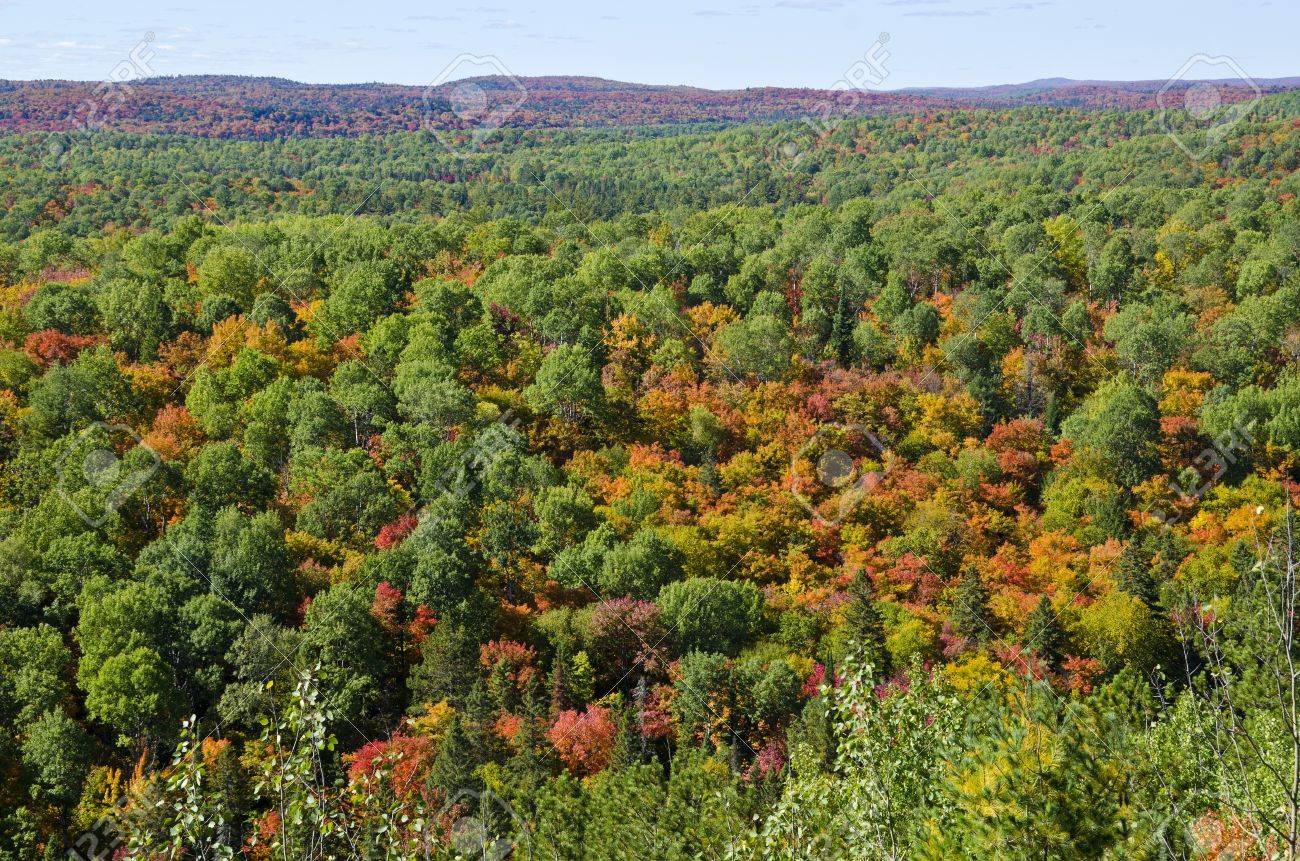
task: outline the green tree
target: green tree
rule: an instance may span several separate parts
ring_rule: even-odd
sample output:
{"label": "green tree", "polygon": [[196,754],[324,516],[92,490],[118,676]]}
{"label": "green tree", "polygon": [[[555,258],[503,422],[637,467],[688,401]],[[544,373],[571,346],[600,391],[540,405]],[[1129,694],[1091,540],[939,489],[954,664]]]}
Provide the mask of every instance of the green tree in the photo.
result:
{"label": "green tree", "polygon": [[990,595],[977,566],[967,564],[962,572],[962,576],[955,593],[950,618],[954,628],[961,635],[979,643],[987,642],[993,635],[993,618],[988,605]]}
{"label": "green tree", "polygon": [[315,497],[298,511],[297,529],[323,539],[343,541],[355,545],[370,544],[381,527],[393,521],[401,510],[392,488],[362,449],[352,449],[345,451],[331,450],[319,461],[298,471],[292,486],[315,493]]}
{"label": "green tree", "polygon": [[764,380],[780,380],[788,373],[794,348],[789,326],[784,320],[769,314],[758,314],[732,324],[717,335],[715,355],[710,356],[720,378],[753,377]]}
{"label": "green tree", "polygon": [[1010,716],[996,708],[979,718],[980,730],[958,757],[950,779],[943,782],[944,806],[951,811],[941,827],[936,819],[915,857],[930,859],[959,857],[978,859],[1098,859],[1116,857],[1161,857],[1165,844],[1156,830],[1162,817],[1141,809],[1128,814],[1130,763],[1113,753],[1116,743],[1107,724],[1098,724],[1086,710],[1073,704],[1063,706],[1041,684],[1029,691],[1024,716]]}
{"label": "green tree", "polygon": [[132,407],[130,387],[109,350],[102,346],[94,350],[83,351],[70,364],[53,366],[40,378],[32,383],[26,423],[36,433],[52,439],[79,429],[92,422],[105,422],[117,416],[129,415]]}
{"label": "green tree", "polygon": [[938,674],[925,673],[918,665],[908,671],[910,682],[901,692],[883,697],[876,694],[874,677],[867,674],[863,665],[851,660],[841,667],[841,681],[829,694],[828,710],[834,738],[830,769],[824,768],[822,752],[808,738],[790,735],[790,773],[779,798],[745,842],[755,857],[793,860],[814,857],[902,858],[916,856],[931,822],[947,822],[953,814],[943,796],[947,780],[947,762],[958,752],[964,705],[942,686]]}
{"label": "green tree", "polygon": [[589,350],[577,344],[561,344],[547,354],[538,370],[533,383],[524,389],[523,395],[530,407],[539,412],[571,419],[597,419],[603,415],[605,407],[605,396],[598,369]]}
{"label": "green tree", "polygon": [[1063,657],[1064,634],[1048,596],[1041,595],[1038,603],[1027,619],[1025,629],[1025,646],[1039,655],[1052,667],[1058,666]]}
{"label": "green tree", "polygon": [[385,427],[396,418],[394,396],[369,367],[353,359],[339,364],[329,382],[329,395],[344,411],[352,427],[353,444],[361,445],[369,436]]}
{"label": "green tree", "polygon": [[232,441],[206,444],[185,470],[186,482],[190,489],[190,500],[193,505],[211,512],[230,506],[237,506],[249,511],[255,511],[263,507],[272,497],[276,489],[275,477],[269,470],[247,459]]}
{"label": "green tree", "polygon": [[279,611],[286,607],[293,593],[292,561],[284,539],[284,531],[275,513],[263,512],[249,517],[233,507],[220,510],[215,519],[210,581],[213,592],[245,611]]}
{"label": "green tree", "polygon": [[1130,242],[1126,234],[1118,233],[1110,238],[1103,247],[1095,263],[1090,267],[1089,279],[1091,289],[1100,299],[1120,299],[1128,289],[1137,267]]}
{"label": "green tree", "polygon": [[72,655],[56,629],[46,623],[32,628],[11,628],[0,631],[0,717],[14,727],[33,724],[45,713],[59,710],[70,702],[71,690],[65,675],[72,668]]}
{"label": "green tree", "polygon": [[60,709],[52,709],[44,713],[28,730],[22,746],[23,763],[32,773],[34,782],[51,800],[63,805],[70,805],[80,797],[93,752],[92,741],[84,729]]}
{"label": "green tree", "polygon": [[1118,379],[1101,387],[1088,397],[1080,408],[1062,424],[1062,433],[1074,441],[1084,462],[1096,470],[1100,476],[1128,487],[1134,486],[1152,475],[1158,467],[1156,441],[1159,437],[1159,412],[1153,398],[1144,390],[1124,379]]}
{"label": "green tree", "polygon": [[872,666],[874,673],[881,678],[889,678],[892,674],[891,658],[886,645],[884,624],[876,600],[874,585],[865,571],[858,571],[849,588],[849,601],[845,610],[845,629],[861,660]]}
{"label": "green tree", "polygon": [[159,346],[171,336],[173,331],[173,315],[164,290],[155,284],[120,280],[104,286],[96,299],[106,328],[110,334],[112,346],[139,360],[152,361],[157,358]]}
{"label": "green tree", "polygon": [[1114,343],[1117,357],[1137,378],[1149,383],[1158,382],[1163,375],[1190,347],[1195,333],[1193,317],[1174,298],[1161,296],[1150,305],[1136,304],[1128,305],[1106,321],[1103,331],[1105,337]]}
{"label": "green tree", "polygon": [[125,744],[144,733],[154,734],[162,727],[170,727],[178,710],[175,676],[171,668],[153,648],[144,645],[112,654],[103,661],[93,675],[86,674],[83,683],[87,711],[91,717],[103,721],[119,731],[119,744]]}
{"label": "green tree", "polygon": [[453,377],[451,369],[439,362],[422,360],[402,362],[398,367],[393,385],[400,411],[414,421],[426,422],[439,427],[449,427],[466,421],[473,416],[475,401],[471,392]]}
{"label": "green tree", "polygon": [[460,717],[455,717],[452,721],[431,769],[429,779],[430,784],[442,791],[446,797],[450,798],[465,790],[473,791],[482,784],[473,773],[476,766],[475,755]]}
{"label": "green tree", "polygon": [[534,505],[538,529],[537,551],[553,555],[581,543],[586,535],[597,525],[593,502],[586,492],[576,485],[568,484],[543,489],[538,494]]}
{"label": "green tree", "polygon": [[597,579],[599,592],[607,598],[628,596],[645,599],[653,598],[666,584],[680,575],[684,561],[682,554],[655,530],[648,528],[639,531],[628,542],[614,546],[604,557]]}
{"label": "green tree", "polygon": [[90,290],[81,285],[72,285],[50,281],[39,288],[27,303],[24,312],[31,327],[36,330],[51,329],[73,335],[85,335],[94,333],[100,329],[99,313]]}
{"label": "green tree", "polygon": [[723,580],[707,577],[698,577],[667,584],[656,599],[665,622],[683,653],[699,650],[734,655],[757,635],[762,625],[764,603],[761,593],[752,583]]}
{"label": "green tree", "polygon": [[239,245],[217,245],[207,252],[197,270],[197,286],[205,297],[220,295],[227,296],[234,300],[240,308],[247,308],[251,306],[255,289],[264,273],[263,264],[253,251]]}
{"label": "green tree", "polygon": [[435,703],[446,700],[456,708],[463,708],[465,695],[480,675],[479,658],[479,643],[461,624],[439,624],[421,646],[419,662],[413,667],[408,681],[412,696],[416,702]]}
{"label": "green tree", "polygon": [[302,627],[301,652],[305,661],[321,667],[322,702],[335,719],[345,725],[349,737],[357,736],[359,726],[371,725],[391,702],[390,692],[384,681],[390,671],[389,652],[384,633],[370,612],[371,597],[353,584],[341,583],[315,596],[307,612]]}
{"label": "green tree", "polygon": [[329,292],[324,304],[310,325],[312,332],[324,341],[335,342],[353,333],[365,331],[373,322],[391,311],[400,294],[400,284],[397,279],[397,270],[389,263],[357,262],[346,266],[335,272],[330,280]]}

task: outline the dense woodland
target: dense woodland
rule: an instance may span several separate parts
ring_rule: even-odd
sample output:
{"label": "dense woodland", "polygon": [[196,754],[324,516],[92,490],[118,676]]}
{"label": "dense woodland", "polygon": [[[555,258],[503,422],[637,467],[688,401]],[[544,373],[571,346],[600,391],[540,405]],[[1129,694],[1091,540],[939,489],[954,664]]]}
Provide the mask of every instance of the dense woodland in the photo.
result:
{"label": "dense woodland", "polygon": [[[150,77],[149,61],[155,53],[146,40],[115,69],[117,86],[85,81],[0,81],[0,132],[104,130],[182,134],[221,138],[272,139],[293,136],[348,136],[428,129],[449,131],[465,128],[468,122],[456,91],[461,82],[415,86],[383,84],[310,85],[284,79],[229,76]],[[498,118],[513,129],[765,121],[963,107],[1010,107],[1033,104],[1078,107],[1155,108],[1163,82],[1094,82],[1053,79],[1017,85],[959,89],[943,88],[887,91],[848,86],[847,80],[837,89],[754,87],[738,90],[711,90],[685,86],[647,85],[575,76],[520,77],[500,74],[474,78],[471,82],[487,113],[505,105]],[[1220,82],[1215,90],[1228,103],[1299,88],[1300,78],[1287,78],[1254,82]],[[883,79],[878,52],[869,51],[859,62]],[[1190,84],[1176,81],[1171,90],[1175,100]]]}
{"label": "dense woodland", "polygon": [[0,859],[161,858],[978,859],[1293,858],[1300,852],[1300,721],[1295,660],[1297,454],[1300,450],[1300,140],[1297,96],[1279,94],[1191,162],[1150,111],[946,110],[847,121],[814,141],[800,124],[699,128],[510,131],[454,156],[423,131],[361,138],[228,141],[124,133],[28,134],[0,138],[0,707]]}
{"label": "dense woodland", "polygon": [[1160,115],[1152,112],[1091,112],[1050,108],[931,112],[820,124],[790,123],[723,128],[673,127],[585,130],[498,130],[471,147],[450,149],[431,131],[347,139],[287,138],[269,142],[215,140],[173,135],[75,132],[0,136],[0,168],[8,180],[0,190],[0,237],[12,243],[48,226],[75,237],[107,230],[164,227],[186,213],[221,222],[262,219],[272,214],[372,214],[394,223],[460,211],[481,219],[519,218],[530,223],[612,221],[633,213],[681,221],[702,210],[726,206],[840,205],[854,197],[888,198],[887,209],[901,210],[943,194],[943,216],[970,230],[984,223],[981,207],[999,207],[1002,197],[1028,189],[1036,196],[1091,203],[1107,192],[1116,199],[1241,182],[1290,182],[1300,151],[1290,126],[1300,119],[1300,93],[1266,98],[1233,137],[1196,164],[1172,144]]}

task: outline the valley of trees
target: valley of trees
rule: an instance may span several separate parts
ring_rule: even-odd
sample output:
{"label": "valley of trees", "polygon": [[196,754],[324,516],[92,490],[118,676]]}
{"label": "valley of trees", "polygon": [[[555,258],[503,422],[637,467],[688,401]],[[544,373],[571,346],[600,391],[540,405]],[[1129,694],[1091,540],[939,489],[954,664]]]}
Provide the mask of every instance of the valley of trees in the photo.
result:
{"label": "valley of trees", "polygon": [[136,133],[11,134],[0,147],[0,724],[0,859],[502,859],[1293,859],[1300,855],[1300,724],[1296,632],[1300,422],[1300,101],[1282,93],[1190,162],[1150,112],[1033,107],[933,111],[846,121],[815,141],[797,124],[501,132],[477,152],[452,156],[424,132],[246,142]]}

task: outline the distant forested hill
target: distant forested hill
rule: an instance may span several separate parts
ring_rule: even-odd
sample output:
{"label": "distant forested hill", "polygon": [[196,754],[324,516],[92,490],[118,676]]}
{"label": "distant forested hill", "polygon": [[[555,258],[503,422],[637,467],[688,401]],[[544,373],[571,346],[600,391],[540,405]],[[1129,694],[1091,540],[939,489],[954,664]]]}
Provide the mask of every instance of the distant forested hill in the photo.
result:
{"label": "distant forested hill", "polygon": [[[63,131],[97,123],[116,131],[180,133],[210,137],[263,138],[294,136],[342,136],[426,128],[457,129],[464,125],[454,103],[456,82],[435,87],[383,84],[311,85],[281,79],[228,76],[187,76],[144,80],[117,85],[108,99],[100,82],[60,81],[0,81],[0,131]],[[499,124],[520,128],[747,121],[959,107],[1008,107],[1031,104],[1094,108],[1153,108],[1164,82],[1103,82],[1054,79],[1000,87],[887,91],[846,91],[765,87],[740,90],[709,90],[692,87],[644,85],[581,77],[483,77],[472,82],[488,99],[489,109],[505,106]],[[1252,87],[1238,83],[1216,87],[1227,100],[1254,98]],[[1259,82],[1264,94],[1296,89],[1300,80],[1291,78]]]}

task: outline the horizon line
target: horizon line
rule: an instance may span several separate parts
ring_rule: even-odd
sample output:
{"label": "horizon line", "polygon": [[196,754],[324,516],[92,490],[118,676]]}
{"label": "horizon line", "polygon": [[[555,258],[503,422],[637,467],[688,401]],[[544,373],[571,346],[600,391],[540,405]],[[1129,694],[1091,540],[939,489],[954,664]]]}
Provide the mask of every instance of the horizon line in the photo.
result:
{"label": "horizon line", "polygon": [[[300,80],[279,75],[269,75],[211,72],[195,72],[143,77],[117,83],[138,84],[164,82],[185,79],[230,79],[252,81],[276,81],[304,87],[361,87],[370,86],[416,88],[445,87],[459,82],[511,78],[521,81],[560,80],[582,80],[648,88],[675,88],[717,93],[742,92],[750,90],[835,91],[834,87],[823,87],[771,84],[753,84],[742,87],[711,87],[687,83],[651,83],[608,78],[597,75],[557,73],[532,75],[484,75],[450,79],[439,83],[406,83],[378,80],[317,82]],[[987,84],[952,85],[946,84],[920,85],[893,88],[880,86],[859,88],[867,91],[885,93],[910,93],[934,91],[972,91],[1040,85],[1046,88],[1075,85],[1148,85],[1170,83],[1181,86],[1197,83],[1246,85],[1241,79],[1233,77],[1196,79],[1172,81],[1155,78],[1126,79],[1092,78],[1072,78],[1061,76],[1046,76],[1029,80]],[[100,84],[113,82],[92,78],[6,78],[0,78],[0,84]],[[1300,84],[1300,72],[1292,75],[1255,78],[1250,82],[1259,85]]]}

